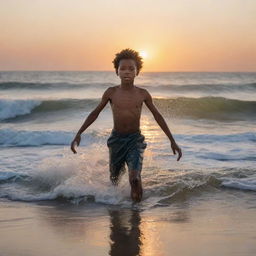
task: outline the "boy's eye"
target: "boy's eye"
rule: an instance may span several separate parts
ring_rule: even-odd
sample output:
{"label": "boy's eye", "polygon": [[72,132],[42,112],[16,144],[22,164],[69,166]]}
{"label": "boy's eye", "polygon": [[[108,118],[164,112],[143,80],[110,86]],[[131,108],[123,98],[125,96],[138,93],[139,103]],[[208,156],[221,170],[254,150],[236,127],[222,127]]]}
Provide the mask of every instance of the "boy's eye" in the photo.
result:
{"label": "boy's eye", "polygon": [[[134,69],[133,67],[128,69],[131,71],[135,70]],[[126,70],[126,68],[122,68],[121,66],[120,70]]]}

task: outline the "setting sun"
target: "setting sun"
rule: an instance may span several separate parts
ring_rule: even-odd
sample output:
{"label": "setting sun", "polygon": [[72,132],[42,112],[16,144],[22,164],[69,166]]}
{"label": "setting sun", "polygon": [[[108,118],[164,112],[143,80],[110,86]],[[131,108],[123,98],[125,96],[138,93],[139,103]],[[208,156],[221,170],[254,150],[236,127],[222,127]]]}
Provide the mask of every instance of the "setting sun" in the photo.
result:
{"label": "setting sun", "polygon": [[140,56],[143,58],[147,58],[148,57],[148,53],[145,51],[143,50],[139,52]]}

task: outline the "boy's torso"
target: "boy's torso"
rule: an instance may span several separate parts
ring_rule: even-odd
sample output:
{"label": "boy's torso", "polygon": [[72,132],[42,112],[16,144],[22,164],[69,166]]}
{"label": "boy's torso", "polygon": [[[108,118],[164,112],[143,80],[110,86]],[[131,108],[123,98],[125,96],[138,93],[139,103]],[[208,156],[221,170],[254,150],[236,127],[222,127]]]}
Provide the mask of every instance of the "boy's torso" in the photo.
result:
{"label": "boy's torso", "polygon": [[145,97],[144,90],[135,86],[128,90],[123,89],[118,86],[114,86],[116,87],[112,87],[112,92],[109,98],[112,110],[113,116],[114,126],[114,130],[121,133],[130,133],[137,132],[140,128],[140,119],[142,107]]}

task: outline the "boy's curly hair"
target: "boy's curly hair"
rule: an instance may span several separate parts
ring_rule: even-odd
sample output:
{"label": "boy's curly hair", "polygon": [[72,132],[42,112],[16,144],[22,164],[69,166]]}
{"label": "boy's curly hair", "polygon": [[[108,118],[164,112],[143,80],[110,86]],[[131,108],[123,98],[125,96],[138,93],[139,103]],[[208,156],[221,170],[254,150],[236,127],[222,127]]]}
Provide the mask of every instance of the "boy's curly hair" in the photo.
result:
{"label": "boy's curly hair", "polygon": [[140,56],[138,52],[129,48],[122,50],[121,52],[117,53],[115,58],[112,62],[114,65],[115,71],[116,69],[116,73],[118,76],[118,71],[119,63],[121,59],[133,59],[135,61],[137,69],[137,75],[138,75],[143,65],[142,57]]}

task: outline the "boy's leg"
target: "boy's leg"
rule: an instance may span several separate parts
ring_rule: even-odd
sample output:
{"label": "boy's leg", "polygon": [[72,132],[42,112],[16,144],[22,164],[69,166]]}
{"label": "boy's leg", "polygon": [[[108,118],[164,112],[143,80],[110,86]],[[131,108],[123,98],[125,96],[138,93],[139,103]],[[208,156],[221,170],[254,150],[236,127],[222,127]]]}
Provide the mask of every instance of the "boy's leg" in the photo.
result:
{"label": "boy's leg", "polygon": [[118,185],[118,183],[122,174],[125,172],[125,156],[123,153],[123,147],[122,149],[123,144],[118,135],[114,135],[112,131],[111,135],[107,141],[107,145],[109,149],[109,163],[110,179],[113,185]]}
{"label": "boy's leg", "polygon": [[129,180],[131,187],[131,199],[138,202],[141,201],[143,192],[142,185],[141,177],[141,173],[143,161],[143,154],[145,149],[147,145],[145,141],[145,137],[141,134],[138,134],[134,145],[128,153],[126,157],[126,162],[128,166],[129,172]]}
{"label": "boy's leg", "polygon": [[140,202],[142,198],[143,192],[142,186],[141,177],[140,173],[136,170],[130,170],[129,173],[129,180],[131,187],[131,197],[133,201],[135,201]]}

